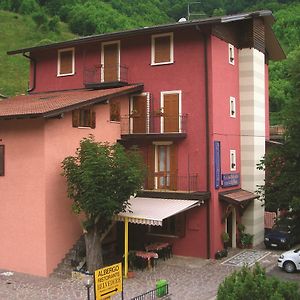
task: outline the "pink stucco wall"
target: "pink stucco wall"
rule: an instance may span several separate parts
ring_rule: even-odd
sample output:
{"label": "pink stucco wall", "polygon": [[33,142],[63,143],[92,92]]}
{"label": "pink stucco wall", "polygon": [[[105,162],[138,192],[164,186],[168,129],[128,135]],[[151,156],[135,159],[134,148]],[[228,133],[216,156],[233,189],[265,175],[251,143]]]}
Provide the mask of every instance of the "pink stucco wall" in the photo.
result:
{"label": "pink stucco wall", "polygon": [[[46,213],[45,196],[45,164],[44,147],[45,143],[44,136],[44,120],[8,120],[6,121],[0,121],[0,134],[1,144],[5,144],[5,176],[0,177],[0,235],[1,239],[0,254],[0,268],[40,275],[45,274],[46,266],[45,254],[46,252],[46,230],[45,217]],[[35,261],[31,258],[35,256]]]}
{"label": "pink stucco wall", "polygon": [[[0,257],[0,268],[38,275],[45,276],[49,275],[80,236],[82,231],[77,217],[71,213],[71,200],[67,199],[65,179],[61,175],[61,162],[66,156],[74,154],[80,140],[90,134],[95,135],[96,140],[115,142],[120,136],[120,127],[118,123],[109,121],[109,104],[102,104],[94,106],[96,117],[96,129],[90,129],[72,128],[72,113],[66,113],[62,119],[8,120],[0,122],[0,134],[1,144],[5,144],[5,176],[0,177],[0,234],[1,238]],[[121,102],[121,109],[124,113],[128,106],[128,97],[124,96],[111,100]]]}
{"label": "pink stucco wall", "polygon": [[[60,175],[61,171],[61,161],[67,156],[74,155],[76,149],[79,145],[79,141],[90,134],[94,135],[96,140],[106,142],[113,143],[120,138],[120,126],[118,122],[109,122],[110,113],[108,104],[102,104],[92,107],[96,114],[96,129],[84,128],[72,128],[72,113],[66,113],[62,119],[49,119],[46,124],[45,129],[45,143],[46,193],[46,209],[47,213],[46,217],[47,255],[47,273],[51,272],[58,262],[79,237],[82,231],[77,220],[73,215],[70,208],[71,200],[67,199],[65,179]],[[126,111],[128,104],[128,97],[124,96],[111,100],[121,102],[121,111]]]}

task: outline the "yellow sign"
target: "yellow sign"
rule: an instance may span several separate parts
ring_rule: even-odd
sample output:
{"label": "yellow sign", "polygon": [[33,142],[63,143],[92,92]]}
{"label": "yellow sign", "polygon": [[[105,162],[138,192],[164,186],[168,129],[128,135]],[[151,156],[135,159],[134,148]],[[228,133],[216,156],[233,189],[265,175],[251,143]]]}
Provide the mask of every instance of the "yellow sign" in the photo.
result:
{"label": "yellow sign", "polygon": [[115,294],[116,293],[122,292],[122,265],[123,264],[119,263],[100,269],[96,270],[94,274],[95,286],[95,299],[98,300],[102,299],[106,299]]}

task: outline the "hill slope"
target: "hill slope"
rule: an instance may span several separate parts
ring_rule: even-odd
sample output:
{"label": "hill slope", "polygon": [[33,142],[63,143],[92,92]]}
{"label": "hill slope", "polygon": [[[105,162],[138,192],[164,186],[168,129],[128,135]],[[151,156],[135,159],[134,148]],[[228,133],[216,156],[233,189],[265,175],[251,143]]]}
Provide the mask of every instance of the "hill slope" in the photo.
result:
{"label": "hill slope", "polygon": [[0,10],[0,26],[1,30],[0,37],[0,66],[1,70],[0,75],[0,94],[11,95],[25,93],[28,85],[28,79],[29,65],[28,60],[20,55],[10,56],[6,54],[7,51],[32,46],[37,44],[44,40],[49,42],[75,38],[75,35],[70,33],[65,24],[60,24],[60,29],[61,33],[49,32],[45,32],[37,28],[31,17]]}

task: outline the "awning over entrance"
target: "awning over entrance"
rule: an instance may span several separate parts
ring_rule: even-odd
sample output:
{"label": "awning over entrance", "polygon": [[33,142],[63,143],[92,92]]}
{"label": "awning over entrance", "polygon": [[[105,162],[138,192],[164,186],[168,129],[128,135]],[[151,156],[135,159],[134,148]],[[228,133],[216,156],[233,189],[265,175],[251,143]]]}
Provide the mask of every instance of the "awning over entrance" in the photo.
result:
{"label": "awning over entrance", "polygon": [[249,201],[259,197],[259,196],[253,193],[242,189],[237,189],[239,190],[233,190],[219,193],[219,199],[222,200],[223,200],[231,204],[233,204],[241,206],[245,206]]}
{"label": "awning over entrance", "polygon": [[115,216],[115,220],[119,221],[123,221],[128,217],[128,222],[138,224],[154,225],[158,226],[162,226],[162,221],[167,218],[192,208],[200,205],[200,202],[196,200],[185,200],[154,198],[145,198],[139,197],[133,198],[133,197],[128,201],[131,205],[128,212],[122,212]]}

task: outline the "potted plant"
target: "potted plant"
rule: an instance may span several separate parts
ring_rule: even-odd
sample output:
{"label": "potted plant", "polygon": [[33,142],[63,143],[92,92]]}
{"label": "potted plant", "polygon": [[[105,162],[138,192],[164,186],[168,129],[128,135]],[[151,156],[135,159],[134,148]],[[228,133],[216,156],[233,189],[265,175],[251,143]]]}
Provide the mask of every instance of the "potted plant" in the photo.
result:
{"label": "potted plant", "polygon": [[252,248],[253,240],[253,235],[248,233],[244,233],[240,236],[240,240],[242,248]]}
{"label": "potted plant", "polygon": [[135,251],[129,251],[128,254],[128,269],[127,278],[134,278],[134,272],[136,257]]}
{"label": "potted plant", "polygon": [[227,249],[229,245],[230,239],[230,237],[228,233],[226,232],[222,232],[221,239],[222,237],[223,244],[225,249]]}

